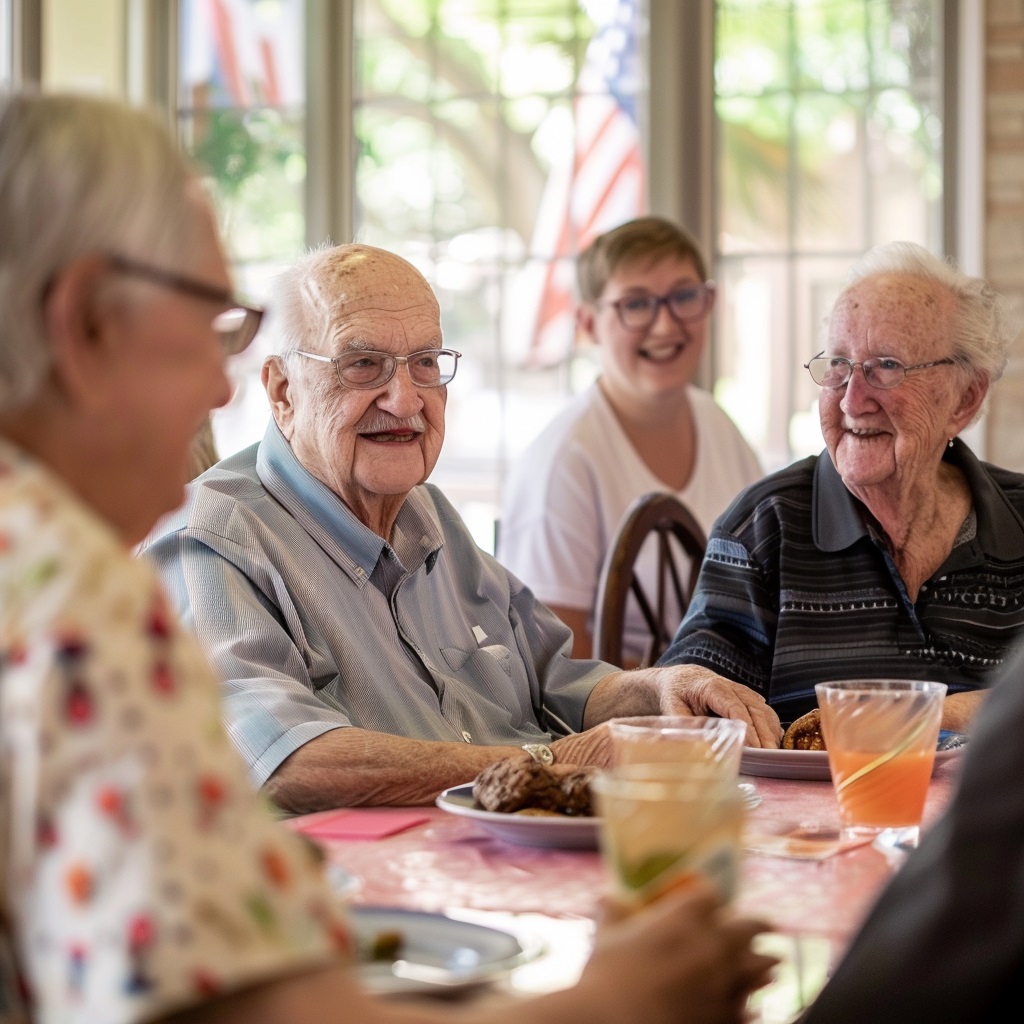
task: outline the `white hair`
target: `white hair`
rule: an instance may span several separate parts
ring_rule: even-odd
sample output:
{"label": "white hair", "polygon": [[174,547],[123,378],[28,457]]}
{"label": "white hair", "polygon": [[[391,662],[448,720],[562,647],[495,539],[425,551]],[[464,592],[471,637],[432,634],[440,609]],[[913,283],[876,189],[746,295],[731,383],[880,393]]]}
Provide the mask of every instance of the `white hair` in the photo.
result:
{"label": "white hair", "polygon": [[932,281],[946,288],[953,296],[956,308],[953,325],[954,357],[967,371],[991,385],[999,379],[1006,365],[1008,349],[1020,330],[1020,323],[1011,313],[1007,300],[994,291],[985,280],[962,273],[952,259],[942,259],[916,243],[896,241],[878,245],[867,252],[848,272],[843,292],[866,278],[882,274],[904,274]]}
{"label": "white hair", "polygon": [[315,339],[322,338],[329,328],[331,322],[330,307],[313,294],[310,286],[328,262],[339,258],[346,246],[336,246],[327,241],[309,250],[275,278],[274,299],[268,312],[269,327],[276,354],[286,358],[297,349],[317,348]]}

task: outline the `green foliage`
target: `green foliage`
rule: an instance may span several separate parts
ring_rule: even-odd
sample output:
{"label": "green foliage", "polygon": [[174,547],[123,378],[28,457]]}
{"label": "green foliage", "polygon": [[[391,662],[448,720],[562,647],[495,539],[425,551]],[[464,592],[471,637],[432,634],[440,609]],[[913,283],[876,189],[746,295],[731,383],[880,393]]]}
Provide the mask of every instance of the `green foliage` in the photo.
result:
{"label": "green foliage", "polygon": [[194,115],[192,157],[209,176],[224,230],[236,252],[245,253],[247,261],[275,259],[300,253],[304,240],[302,188],[305,177],[305,149],[299,124],[287,118],[285,111],[268,108],[258,108],[242,112],[231,109],[209,109]]}
{"label": "green foliage", "polygon": [[941,121],[941,95],[935,70],[941,7],[939,0],[720,0],[716,5],[716,113],[721,123],[723,204],[731,233],[784,245],[794,219],[785,192],[799,197],[802,224],[815,223],[822,232],[841,232],[845,214],[837,205],[832,183],[855,154],[866,153],[876,166],[880,159],[916,168],[923,181],[941,180],[941,139],[934,130]]}
{"label": "green foliage", "polygon": [[249,177],[259,170],[263,154],[261,145],[247,129],[243,115],[235,111],[211,110],[200,115],[197,127],[201,133],[193,151],[193,158],[217,181],[219,191],[227,196],[235,195]]}

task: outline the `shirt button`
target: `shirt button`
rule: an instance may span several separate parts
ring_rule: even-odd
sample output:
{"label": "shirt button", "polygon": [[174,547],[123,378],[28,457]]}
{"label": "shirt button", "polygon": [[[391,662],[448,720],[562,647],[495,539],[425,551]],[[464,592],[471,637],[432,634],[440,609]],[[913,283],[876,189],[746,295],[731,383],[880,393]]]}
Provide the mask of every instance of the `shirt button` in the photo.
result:
{"label": "shirt button", "polygon": [[467,731],[463,730],[462,735],[464,742],[471,744],[473,740],[471,733]]}

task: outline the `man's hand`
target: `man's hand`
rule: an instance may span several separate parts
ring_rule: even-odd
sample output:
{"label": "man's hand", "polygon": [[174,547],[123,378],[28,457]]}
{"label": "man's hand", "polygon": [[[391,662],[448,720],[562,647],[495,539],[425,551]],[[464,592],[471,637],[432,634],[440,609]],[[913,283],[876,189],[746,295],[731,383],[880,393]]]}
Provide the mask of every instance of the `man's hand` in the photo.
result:
{"label": "man's hand", "polygon": [[738,719],[747,725],[746,746],[778,748],[784,731],[777,715],[768,705],[764,698],[753,689],[725,678],[708,669],[693,664],[613,672],[601,679],[592,692],[585,711],[585,726],[589,728],[612,718],[659,714],[708,715]]}
{"label": "man's hand", "polygon": [[761,695],[749,687],[729,680],[708,669],[697,666],[667,666],[655,670],[664,674],[660,682],[660,714],[714,715],[742,720],[748,725],[746,745],[754,747],[779,748],[784,731],[778,716]]}
{"label": "man's hand", "polygon": [[944,698],[941,725],[941,729],[957,732],[968,732],[972,721],[980,709],[987,694],[988,690],[978,690],[948,695]]}

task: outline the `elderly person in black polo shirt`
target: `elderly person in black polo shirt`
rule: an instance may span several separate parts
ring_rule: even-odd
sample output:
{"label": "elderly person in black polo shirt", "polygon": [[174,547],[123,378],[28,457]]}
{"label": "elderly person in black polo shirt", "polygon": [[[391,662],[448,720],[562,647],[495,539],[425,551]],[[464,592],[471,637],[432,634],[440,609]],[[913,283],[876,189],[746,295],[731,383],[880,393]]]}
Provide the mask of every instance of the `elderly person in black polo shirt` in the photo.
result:
{"label": "elderly person in black polo shirt", "polygon": [[979,416],[989,390],[1002,372],[1014,333],[1002,299],[985,284],[914,244],[895,242],[872,249],[852,270],[829,318],[827,348],[805,364],[820,391],[820,419],[828,452],[796,463],[745,490],[714,525],[692,606],[659,664],[702,666],[694,673],[741,682],[762,693],[784,724],[815,708],[814,684],[823,680],[863,677],[933,679],[948,684],[942,727],[964,731],[983,699],[983,692],[1024,622],[1024,476],[980,462],[958,435]]}

